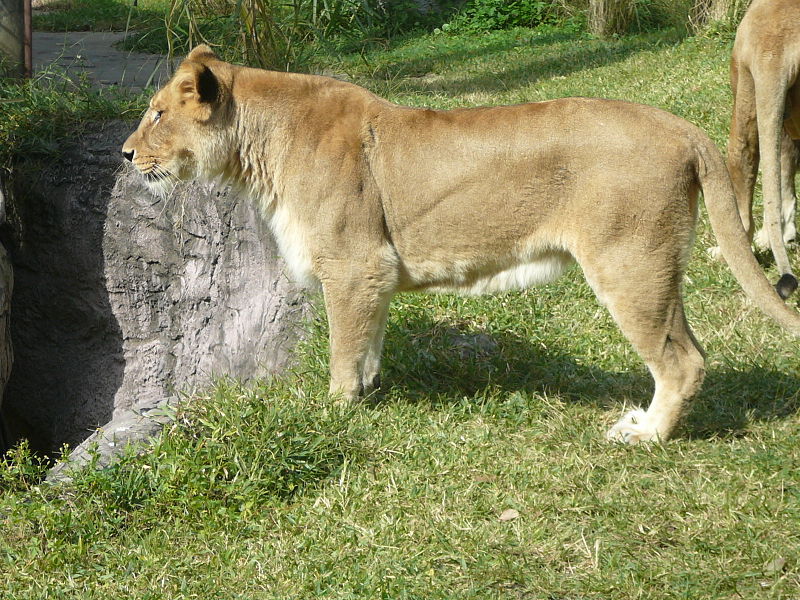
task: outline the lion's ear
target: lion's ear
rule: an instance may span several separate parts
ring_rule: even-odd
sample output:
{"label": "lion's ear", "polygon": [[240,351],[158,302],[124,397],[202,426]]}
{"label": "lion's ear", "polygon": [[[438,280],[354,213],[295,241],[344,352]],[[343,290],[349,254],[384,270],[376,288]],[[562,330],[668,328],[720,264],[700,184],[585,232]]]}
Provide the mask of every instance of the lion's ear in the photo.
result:
{"label": "lion's ear", "polygon": [[208,66],[192,62],[184,63],[183,73],[179,77],[176,83],[178,90],[185,99],[193,99],[202,104],[213,104],[218,101],[220,93],[220,84],[216,76]]}
{"label": "lion's ear", "polygon": [[194,113],[194,118],[199,121],[206,121],[210,119],[214,111],[219,106],[221,95],[221,84],[211,69],[204,64],[186,61],[181,66],[173,82],[174,88],[177,92],[183,104]]}
{"label": "lion's ear", "polygon": [[204,44],[199,44],[187,55],[186,59],[195,61],[206,60],[211,59],[218,60],[217,57],[213,51],[208,45]]}

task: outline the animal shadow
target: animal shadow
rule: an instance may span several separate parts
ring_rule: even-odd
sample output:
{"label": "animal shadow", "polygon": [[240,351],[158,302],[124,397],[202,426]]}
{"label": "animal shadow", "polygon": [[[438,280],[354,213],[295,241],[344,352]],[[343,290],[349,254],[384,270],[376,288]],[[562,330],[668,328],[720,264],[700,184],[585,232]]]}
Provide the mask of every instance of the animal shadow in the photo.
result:
{"label": "animal shadow", "polygon": [[[471,397],[490,387],[505,393],[521,392],[541,394],[556,394],[571,401],[610,410],[619,409],[621,404],[648,406],[653,393],[653,381],[644,364],[638,359],[631,361],[629,372],[611,371],[592,364],[566,345],[533,343],[510,330],[490,332],[460,323],[438,321],[426,316],[416,316],[403,322],[390,321],[386,336],[383,371],[384,380],[410,401],[435,403],[452,402],[457,398]],[[678,435],[690,439],[743,436],[750,423],[784,419],[800,412],[800,379],[793,375],[763,366],[753,366],[745,370],[709,366],[703,387],[695,399]],[[386,400],[379,396],[377,402]]]}

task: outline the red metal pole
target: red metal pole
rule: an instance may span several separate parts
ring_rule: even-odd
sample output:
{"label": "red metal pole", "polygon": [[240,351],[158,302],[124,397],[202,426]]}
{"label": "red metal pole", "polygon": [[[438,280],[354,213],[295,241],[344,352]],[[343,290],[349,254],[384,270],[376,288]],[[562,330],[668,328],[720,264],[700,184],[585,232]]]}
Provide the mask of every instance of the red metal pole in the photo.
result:
{"label": "red metal pole", "polygon": [[25,77],[31,77],[33,69],[32,60],[32,9],[31,0],[24,0],[23,10],[24,28],[24,59]]}

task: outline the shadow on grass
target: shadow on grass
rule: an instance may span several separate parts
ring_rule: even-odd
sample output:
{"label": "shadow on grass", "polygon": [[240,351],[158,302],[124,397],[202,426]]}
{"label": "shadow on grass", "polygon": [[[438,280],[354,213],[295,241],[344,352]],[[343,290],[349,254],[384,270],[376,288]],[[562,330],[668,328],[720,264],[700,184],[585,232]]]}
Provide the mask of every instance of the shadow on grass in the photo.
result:
{"label": "shadow on grass", "polygon": [[[621,402],[648,406],[653,392],[653,380],[641,360],[632,361],[629,372],[610,371],[583,361],[579,352],[571,352],[567,345],[533,344],[510,331],[491,334],[469,327],[419,317],[400,324],[392,321],[387,332],[383,369],[385,381],[401,391],[402,396],[412,401],[439,403],[476,395],[491,387],[505,393],[518,392],[556,394],[569,400],[608,409],[618,409]],[[695,399],[679,435],[691,439],[702,439],[743,435],[750,422],[787,418],[800,412],[800,378],[768,367],[753,366],[744,371],[718,367],[708,371],[701,391]]]}
{"label": "shadow on grass", "polygon": [[703,439],[711,437],[738,437],[745,433],[750,422],[757,421],[769,421],[785,419],[800,412],[800,379],[790,374],[759,366],[754,366],[744,371],[716,368],[708,372],[702,389],[694,401],[693,409],[687,418],[681,435],[690,439]]}
{"label": "shadow on grass", "polygon": [[[556,76],[561,76],[622,61],[634,54],[668,44],[677,44],[684,36],[677,32],[670,31],[610,40],[592,39],[580,34],[558,33],[528,36],[521,42],[519,37],[505,36],[478,46],[471,44],[449,48],[435,47],[436,52],[405,58],[397,58],[376,71],[374,78],[390,80],[404,78],[403,86],[406,92],[430,92],[432,88],[444,88],[452,93],[454,87],[466,91],[491,93],[508,90],[510,85],[520,87]],[[458,72],[457,64],[465,65],[475,59],[490,59],[506,54],[522,47],[525,52],[519,52],[514,67],[498,73],[487,67],[479,69],[455,82],[432,82],[424,76],[446,70]],[[506,56],[503,64],[510,64]]]}
{"label": "shadow on grass", "polygon": [[505,392],[556,393],[571,400],[606,407],[614,406],[620,398],[630,398],[637,402],[648,401],[652,394],[652,381],[643,364],[631,364],[631,372],[611,372],[590,364],[582,364],[580,356],[563,347],[541,342],[537,346],[510,331],[491,333],[456,324],[437,321],[423,316],[401,323],[391,322],[387,331],[384,353],[383,377],[390,385],[399,386],[404,397],[416,401],[427,401],[438,396],[455,398],[474,395],[489,387]]}

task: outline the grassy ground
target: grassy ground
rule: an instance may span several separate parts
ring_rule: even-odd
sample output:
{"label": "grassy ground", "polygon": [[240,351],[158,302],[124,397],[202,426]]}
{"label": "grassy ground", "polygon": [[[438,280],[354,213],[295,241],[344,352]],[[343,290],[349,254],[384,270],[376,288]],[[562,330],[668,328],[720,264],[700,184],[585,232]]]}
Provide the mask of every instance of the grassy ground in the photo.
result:
{"label": "grassy ground", "polygon": [[[325,398],[327,347],[324,317],[312,319],[296,372],[287,378],[243,388],[230,381],[194,398],[148,454],[127,457],[111,471],[81,473],[70,488],[36,485],[36,462],[22,458],[0,472],[0,566],[3,600],[41,598],[233,599],[310,598],[343,599],[469,599],[798,598],[800,594],[800,348],[750,305],[727,270],[704,253],[714,241],[704,218],[685,285],[688,317],[708,353],[707,382],[677,439],[663,446],[628,447],[605,443],[604,432],[627,406],[646,403],[653,389],[648,374],[575,268],[560,282],[525,292],[473,299],[405,294],[394,301],[386,340],[383,394],[376,403],[338,409]],[[520,30],[471,38],[417,37],[387,50],[344,59],[332,67],[397,102],[442,108],[582,95],[622,98],[658,105],[694,121],[723,146],[731,101],[726,79],[730,39],[684,39],[662,33],[603,42],[576,35]]]}
{"label": "grassy ground", "polygon": [[97,120],[120,118],[135,119],[142,115],[142,103],[148,101],[145,95],[136,96],[113,88],[93,89],[88,81],[71,82],[63,74],[54,70],[39,73],[31,80],[0,79],[0,169],[6,169],[16,162],[38,159],[53,160],[61,157],[60,145],[65,136],[79,135],[88,128],[94,127]]}
{"label": "grassy ground", "polygon": [[93,31],[124,30],[131,28],[145,30],[162,22],[169,0],[138,0],[135,7],[132,0],[52,0],[38,3],[38,9],[34,12],[33,23],[34,30],[47,31]]}

